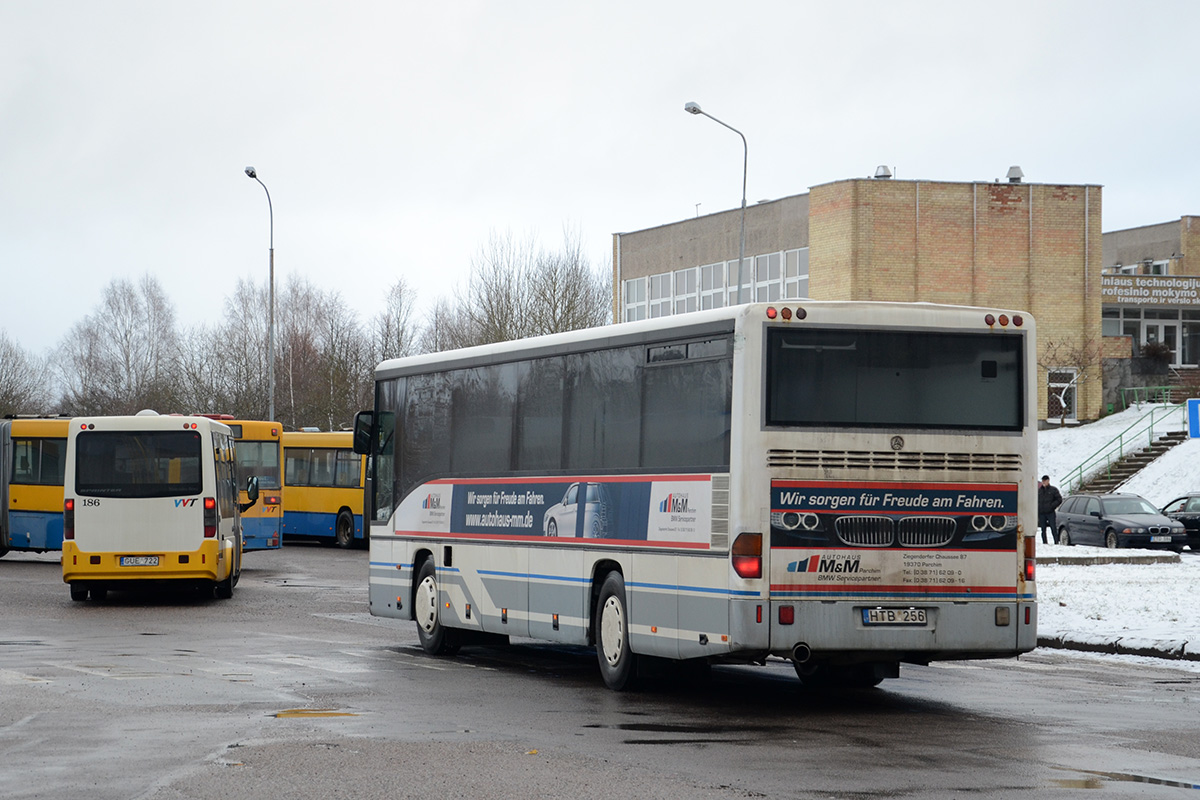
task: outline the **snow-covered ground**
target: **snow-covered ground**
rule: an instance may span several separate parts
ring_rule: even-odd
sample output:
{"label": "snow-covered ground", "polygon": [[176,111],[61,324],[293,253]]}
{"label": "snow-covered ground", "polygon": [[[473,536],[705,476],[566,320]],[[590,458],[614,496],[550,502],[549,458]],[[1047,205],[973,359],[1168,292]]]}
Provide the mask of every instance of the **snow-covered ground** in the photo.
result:
{"label": "snow-covered ground", "polygon": [[[1045,635],[1069,633],[1074,638],[1131,637],[1150,640],[1200,643],[1200,555],[1189,550],[1183,553],[1178,564],[1128,565],[1087,565],[1044,564],[1038,565],[1039,633]],[[1039,432],[1039,474],[1050,474],[1053,483],[1062,488],[1068,473],[1154,407],[1146,404],[1087,425]],[[1158,507],[1190,491],[1200,491],[1200,440],[1188,440],[1154,462],[1118,490],[1140,494]],[[1044,556],[1106,551],[1090,548],[1039,544],[1037,553]]]}

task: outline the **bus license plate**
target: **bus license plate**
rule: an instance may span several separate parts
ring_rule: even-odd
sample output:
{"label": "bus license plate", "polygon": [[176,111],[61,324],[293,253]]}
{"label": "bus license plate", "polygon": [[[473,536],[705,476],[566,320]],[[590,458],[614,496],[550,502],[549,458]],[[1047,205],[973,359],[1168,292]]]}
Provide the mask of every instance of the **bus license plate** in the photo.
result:
{"label": "bus license plate", "polygon": [[1171,543],[1171,535],[1154,535],[1149,538],[1152,543]]}
{"label": "bus license plate", "polygon": [[913,626],[927,626],[928,620],[926,609],[916,608],[863,608],[862,612],[863,624],[871,626],[890,625]]}
{"label": "bus license plate", "polygon": [[126,556],[120,558],[120,565],[124,567],[129,566],[146,566],[157,567],[159,564],[159,556]]}

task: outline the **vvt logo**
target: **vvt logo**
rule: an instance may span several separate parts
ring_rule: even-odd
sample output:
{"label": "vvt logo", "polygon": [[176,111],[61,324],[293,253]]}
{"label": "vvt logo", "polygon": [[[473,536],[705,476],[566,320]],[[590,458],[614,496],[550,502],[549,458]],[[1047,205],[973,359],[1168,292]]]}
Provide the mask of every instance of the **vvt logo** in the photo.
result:
{"label": "vvt logo", "polygon": [[674,513],[678,514],[691,512],[688,495],[685,493],[670,493],[659,505],[659,511],[665,513]]}
{"label": "vvt logo", "polygon": [[442,509],[442,499],[440,494],[436,495],[431,493],[422,502],[422,509]]}
{"label": "vvt logo", "polygon": [[197,500],[196,498],[191,498],[189,499],[175,499],[175,507],[192,507],[196,504]]}

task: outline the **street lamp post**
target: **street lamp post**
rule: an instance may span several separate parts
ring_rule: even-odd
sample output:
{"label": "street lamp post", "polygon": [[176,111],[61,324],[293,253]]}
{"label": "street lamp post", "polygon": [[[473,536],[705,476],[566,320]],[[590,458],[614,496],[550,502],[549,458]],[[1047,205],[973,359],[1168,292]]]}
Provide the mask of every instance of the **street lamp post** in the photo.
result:
{"label": "street lamp post", "polygon": [[255,167],[247,166],[244,171],[247,176],[257,181],[263,188],[266,193],[268,202],[270,223],[269,276],[269,313],[268,336],[268,420],[275,421],[275,406],[274,402],[275,388],[275,374],[274,317],[275,304],[274,297],[274,259],[273,236],[273,208],[269,192],[263,182],[257,177]]}
{"label": "street lamp post", "polygon": [[746,192],[746,186],[748,159],[748,147],[745,137],[740,131],[717,118],[703,111],[697,103],[689,102],[685,104],[684,110],[694,115],[703,115],[741,136],[744,148],[743,179],[741,206],[741,224],[739,250],[738,283],[737,290],[737,302],[740,306],[742,302],[743,271],[744,267]]}

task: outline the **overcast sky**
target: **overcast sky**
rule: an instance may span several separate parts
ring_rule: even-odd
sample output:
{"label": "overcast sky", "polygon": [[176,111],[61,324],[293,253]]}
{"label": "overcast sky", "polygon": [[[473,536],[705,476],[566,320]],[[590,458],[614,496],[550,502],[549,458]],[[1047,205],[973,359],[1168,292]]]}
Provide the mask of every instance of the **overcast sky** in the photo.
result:
{"label": "overcast sky", "polygon": [[1105,231],[1200,214],[1194,33],[1200,26],[1200,4],[1189,2],[745,2],[454,2],[113,2],[0,0],[0,271],[4,279],[0,327],[30,351],[45,353],[98,304],[103,287],[114,278],[157,275],[186,326],[214,317],[239,276],[266,283],[269,239],[267,196],[242,170],[254,164],[274,203],[277,288],[296,275],[338,292],[365,322],[382,308],[382,294],[403,275],[427,304],[463,285],[471,259],[494,229],[559,245],[564,224],[577,229],[596,264],[611,264],[611,235],[738,206],[741,197],[741,140],[718,124],[682,111],[689,100],[742,131],[749,142],[749,202],[801,193],[813,185],[871,174],[880,163],[894,166],[900,179],[991,181],[1020,164],[1029,182],[1101,184]]}

